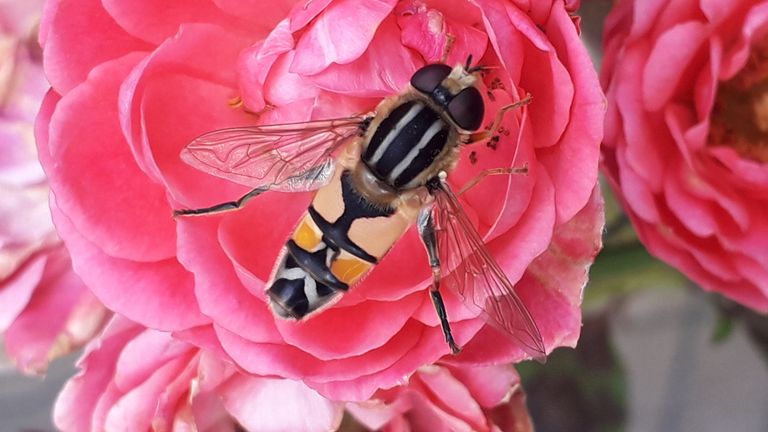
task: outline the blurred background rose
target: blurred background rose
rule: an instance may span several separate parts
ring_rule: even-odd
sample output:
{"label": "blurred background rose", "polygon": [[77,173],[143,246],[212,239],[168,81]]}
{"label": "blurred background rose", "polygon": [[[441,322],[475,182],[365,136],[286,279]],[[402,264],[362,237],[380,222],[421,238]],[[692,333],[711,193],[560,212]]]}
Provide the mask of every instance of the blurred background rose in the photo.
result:
{"label": "blurred background rose", "polygon": [[43,74],[41,60],[42,52],[37,42],[37,32],[41,1],[2,1],[0,5],[0,198],[0,309],[0,330],[6,353],[19,369],[27,373],[43,373],[51,360],[81,346],[97,331],[107,313],[72,271],[69,257],[54,229],[48,204],[48,184],[38,161],[33,129],[33,121],[48,85]]}
{"label": "blurred background rose", "polygon": [[757,310],[768,312],[768,120],[768,92],[768,2],[748,0],[708,0],[681,2],[621,0],[607,18],[602,76],[609,103],[604,152],[604,167],[618,196],[633,221],[639,237],[649,251],[677,268],[706,290],[715,291]]}

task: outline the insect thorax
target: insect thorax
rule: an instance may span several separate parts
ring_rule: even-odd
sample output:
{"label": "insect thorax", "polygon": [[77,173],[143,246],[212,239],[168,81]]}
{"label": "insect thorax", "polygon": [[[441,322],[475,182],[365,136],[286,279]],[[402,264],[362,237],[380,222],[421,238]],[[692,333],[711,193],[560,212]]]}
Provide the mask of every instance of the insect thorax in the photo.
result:
{"label": "insect thorax", "polygon": [[379,106],[380,118],[373,121],[366,134],[365,147],[361,159],[374,176],[394,190],[399,191],[421,186],[432,175],[450,163],[446,158],[452,148],[450,143],[456,141],[456,129],[446,121],[434,105],[421,98],[399,97]]}

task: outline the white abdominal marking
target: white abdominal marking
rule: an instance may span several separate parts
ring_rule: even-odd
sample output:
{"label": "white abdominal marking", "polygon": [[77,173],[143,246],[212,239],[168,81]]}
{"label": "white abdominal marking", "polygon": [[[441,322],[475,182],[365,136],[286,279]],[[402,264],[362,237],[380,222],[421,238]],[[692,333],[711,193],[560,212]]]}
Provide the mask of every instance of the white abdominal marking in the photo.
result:
{"label": "white abdominal marking", "polygon": [[371,159],[371,164],[375,165],[384,154],[391,143],[396,137],[405,125],[406,125],[414,118],[415,118],[424,107],[424,105],[417,103],[407,112],[405,116],[398,121],[390,131],[376,150]]}
{"label": "white abdominal marking", "polygon": [[303,279],[304,282],[303,287],[304,293],[311,308],[319,299],[317,291],[317,283],[314,278],[300,267],[295,267],[293,268],[282,268],[277,277],[277,279],[292,280],[296,280]]}
{"label": "white abdominal marking", "polygon": [[304,291],[308,301],[310,307],[316,303],[318,299],[318,295],[317,291],[316,282],[310,275],[306,274],[304,281]]}
{"label": "white abdominal marking", "polygon": [[307,276],[306,272],[300,267],[295,267],[289,269],[283,268],[277,276],[278,279],[295,280],[303,278]]}
{"label": "white abdominal marking", "polygon": [[389,180],[393,182],[413,161],[417,156],[418,154],[430,141],[442,128],[442,121],[438,119],[433,123],[420,139],[416,146],[411,149],[404,159],[397,164],[389,176]]}

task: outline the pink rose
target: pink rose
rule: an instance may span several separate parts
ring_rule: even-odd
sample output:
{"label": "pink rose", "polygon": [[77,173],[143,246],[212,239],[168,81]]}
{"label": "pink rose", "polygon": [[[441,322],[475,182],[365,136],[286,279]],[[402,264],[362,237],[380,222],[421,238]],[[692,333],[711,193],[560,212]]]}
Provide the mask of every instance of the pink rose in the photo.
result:
{"label": "pink rose", "polygon": [[525,396],[519,384],[519,377],[512,366],[472,366],[456,364],[423,366],[411,376],[408,383],[394,388],[377,392],[371,400],[347,405],[347,409],[354,417],[371,430],[396,431],[467,431],[532,432],[533,428],[525,403]]}
{"label": "pink rose", "polygon": [[605,32],[605,56],[602,73],[609,103],[604,151],[604,167],[634,224],[640,239],[652,253],[679,269],[705,289],[716,291],[753,308],[768,312],[768,193],[768,171],[765,134],[768,130],[765,85],[767,58],[765,39],[768,28],[768,3],[743,0],[676,2],[643,1],[618,1],[608,20]]}
{"label": "pink rose", "polygon": [[[83,280],[108,307],[147,327],[173,332],[174,337],[225,355],[250,374],[299,380],[333,400],[363,400],[449,353],[428,293],[432,275],[416,231],[411,228],[369,277],[333,307],[300,324],[273,317],[263,291],[277,255],[309,203],[311,193],[266,193],[237,212],[208,217],[171,219],[172,209],[208,206],[241,196],[248,188],[198,171],[180,160],[180,151],[198,135],[228,126],[278,123],[345,116],[370,111],[383,97],[403,91],[416,68],[439,59],[448,39],[453,40],[448,63],[464,62],[468,55],[492,68],[485,77],[489,120],[497,107],[531,93],[534,103],[505,117],[500,142],[468,148],[449,180],[457,187],[485,168],[529,165],[529,175],[490,177],[461,197],[466,209],[537,323],[548,352],[560,345],[575,345],[580,325],[579,307],[587,270],[600,246],[602,203],[594,192],[602,119],[602,95],[574,21],[561,1],[535,3],[531,7],[493,0],[473,2],[317,1],[296,4],[219,1],[134,2],[82,0],[77,2],[49,1],[41,30],[46,71],[53,87],[40,112],[38,135],[43,163],[52,185],[54,218]],[[506,363],[527,357],[519,345],[503,339],[446,289],[444,294],[454,334],[463,351],[459,358],[469,363]]]}
{"label": "pink rose", "polygon": [[299,382],[281,379],[254,377],[241,373],[229,363],[222,361],[219,356],[201,350],[190,344],[173,339],[169,334],[144,328],[118,316],[111,321],[101,336],[89,344],[79,364],[82,371],[68,382],[59,396],[54,411],[54,420],[57,427],[66,432],[109,431],[235,431],[238,424],[248,430],[271,431],[333,431],[339,426],[343,412],[343,405],[329,401]]}
{"label": "pink rose", "polygon": [[174,339],[170,334],[144,328],[121,317],[115,317],[100,336],[89,344],[79,364],[81,372],[67,383],[57,400],[54,412],[55,425],[64,432],[156,430],[235,431],[238,424],[247,430],[270,431],[320,431],[335,430],[339,427],[345,408],[369,430],[497,431],[520,432],[532,430],[518,376],[512,366],[474,366],[455,362],[419,368],[405,384],[377,392],[370,401],[345,404],[329,401],[300,382],[283,379],[256,377],[244,373],[218,355],[199,349],[191,344]]}
{"label": "pink rose", "polygon": [[28,1],[23,6],[6,2],[0,5],[0,198],[0,308],[0,328],[7,353],[21,370],[28,373],[43,373],[50,360],[80,346],[98,330],[106,312],[72,271],[69,257],[54,229],[48,205],[48,185],[38,161],[33,132],[33,121],[47,87],[40,60],[40,49],[34,37],[41,1]]}

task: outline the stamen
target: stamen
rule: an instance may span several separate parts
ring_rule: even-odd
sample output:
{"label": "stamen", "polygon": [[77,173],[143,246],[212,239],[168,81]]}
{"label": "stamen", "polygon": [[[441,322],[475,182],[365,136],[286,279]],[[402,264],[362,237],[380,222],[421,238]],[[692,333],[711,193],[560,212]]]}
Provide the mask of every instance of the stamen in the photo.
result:
{"label": "stamen", "polygon": [[711,118],[710,136],[708,142],[709,146],[727,146],[733,148],[743,156],[761,162],[768,162],[768,41],[764,41],[753,48],[750,58],[744,68],[733,78],[720,84]]}

